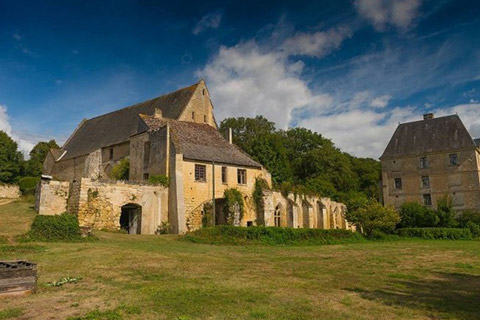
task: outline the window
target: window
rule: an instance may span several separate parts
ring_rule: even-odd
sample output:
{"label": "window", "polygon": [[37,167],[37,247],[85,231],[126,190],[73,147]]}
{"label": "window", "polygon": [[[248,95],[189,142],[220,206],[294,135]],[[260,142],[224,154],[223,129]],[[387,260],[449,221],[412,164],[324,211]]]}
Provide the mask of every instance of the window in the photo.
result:
{"label": "window", "polygon": [[274,223],[275,227],[280,227],[281,225],[281,212],[279,206],[277,206],[274,213]]}
{"label": "window", "polygon": [[247,221],[247,227],[252,227],[253,225],[253,221]]}
{"label": "window", "polygon": [[192,112],[192,120],[195,120],[195,112]]}
{"label": "window", "polygon": [[424,205],[429,206],[433,205],[432,204],[431,194],[425,194],[424,193],[423,198]]}
{"label": "window", "polygon": [[109,151],[109,159],[112,160],[113,160],[114,153],[114,149],[112,147]]}
{"label": "window", "polygon": [[428,168],[428,161],[427,157],[421,157],[420,160],[420,168]]}
{"label": "window", "polygon": [[394,179],[395,185],[395,189],[402,189],[402,179],[400,178],[396,178]]}
{"label": "window", "polygon": [[449,155],[450,165],[454,166],[457,165],[458,165],[458,158],[457,154],[451,154]]}
{"label": "window", "polygon": [[430,187],[430,183],[429,176],[422,176],[422,187]]}
{"label": "window", "polygon": [[238,169],[237,172],[237,178],[238,184],[246,184],[246,170],[244,169]]}
{"label": "window", "polygon": [[202,95],[205,95],[205,89],[202,90]]}
{"label": "window", "polygon": [[208,116],[204,115],[204,123],[207,123],[207,117]]}
{"label": "window", "polygon": [[226,184],[227,182],[227,167],[222,167],[222,172],[221,170],[222,176],[222,183]]}
{"label": "window", "polygon": [[204,165],[195,165],[195,181],[199,181],[204,182],[206,181],[206,166]]}

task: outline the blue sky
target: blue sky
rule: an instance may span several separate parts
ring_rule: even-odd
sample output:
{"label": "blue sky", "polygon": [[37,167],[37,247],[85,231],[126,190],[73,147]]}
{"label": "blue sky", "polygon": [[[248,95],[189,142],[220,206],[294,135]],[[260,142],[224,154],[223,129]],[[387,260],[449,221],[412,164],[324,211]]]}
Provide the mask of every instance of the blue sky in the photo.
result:
{"label": "blue sky", "polygon": [[420,119],[424,112],[435,112],[438,116],[458,112],[473,136],[480,136],[480,4],[475,1],[378,0],[322,1],[278,1],[274,2],[244,1],[193,2],[187,1],[0,1],[0,130],[6,131],[18,141],[22,150],[28,151],[36,141],[54,138],[62,143],[81,120],[166,93],[204,78],[209,87],[218,120],[231,116],[253,116],[261,114],[276,122],[279,127],[304,126],[330,137],[342,150],[361,156],[379,157],[398,122]]}

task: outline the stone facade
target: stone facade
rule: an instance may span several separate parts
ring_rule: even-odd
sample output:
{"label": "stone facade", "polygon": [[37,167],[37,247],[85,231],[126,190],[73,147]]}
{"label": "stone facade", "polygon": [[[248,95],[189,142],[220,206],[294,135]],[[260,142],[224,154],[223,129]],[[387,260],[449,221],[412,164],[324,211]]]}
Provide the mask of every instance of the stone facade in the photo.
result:
{"label": "stone facade", "polygon": [[20,190],[18,185],[1,185],[0,183],[0,198],[7,198],[12,199],[19,198],[20,196]]}
{"label": "stone facade", "polygon": [[36,193],[36,202],[35,206],[37,211],[42,215],[56,215],[61,214],[67,212],[67,202],[69,197],[69,193],[70,183],[65,181],[54,181],[42,179]]}
{"label": "stone facade", "polygon": [[[404,134],[402,138],[397,132],[392,139],[389,146],[393,144],[402,145],[400,139],[411,139],[411,150],[421,149],[419,145],[415,147],[414,142],[421,144],[422,150],[403,154],[391,154],[387,150],[381,159],[382,169],[382,183],[384,204],[399,209],[404,202],[415,202],[436,208],[438,200],[446,195],[451,197],[455,211],[460,211],[468,209],[480,210],[480,151],[457,116],[451,116],[437,119],[441,121],[449,120],[450,125],[440,125],[437,131],[434,122],[433,115],[426,115],[424,121],[404,124],[406,132],[413,132],[413,126],[423,125],[424,130],[423,135],[435,137],[443,142],[438,148],[432,148],[422,134],[417,133],[412,137]],[[458,144],[464,134],[466,143]],[[448,132],[449,136],[441,137],[442,132]]]}

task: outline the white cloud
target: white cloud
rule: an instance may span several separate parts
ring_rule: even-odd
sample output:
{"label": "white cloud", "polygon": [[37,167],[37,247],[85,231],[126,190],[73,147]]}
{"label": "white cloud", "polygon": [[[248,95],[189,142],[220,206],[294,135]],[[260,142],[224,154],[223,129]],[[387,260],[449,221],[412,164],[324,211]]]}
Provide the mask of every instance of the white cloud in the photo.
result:
{"label": "white cloud", "polygon": [[286,39],[282,46],[282,48],[287,55],[304,55],[319,58],[324,56],[331,52],[332,50],[337,49],[346,38],[351,37],[352,33],[350,29],[346,27],[341,27],[337,28],[333,28],[326,31],[321,31],[313,33],[309,33],[301,32],[297,33],[292,37]]}
{"label": "white cloud", "polygon": [[231,47],[221,47],[216,57],[204,69],[197,71],[197,76],[205,78],[212,93],[213,102],[217,107],[215,111],[218,120],[230,117],[262,115],[275,122],[281,128],[286,128],[291,120],[291,114],[294,109],[309,108],[320,110],[330,105],[332,101],[328,95],[314,94],[308,87],[307,83],[298,77],[304,65],[300,63],[289,63],[287,57],[281,53],[273,51],[264,52],[254,40]]}
{"label": "white cloud", "polygon": [[387,106],[391,98],[391,96],[389,95],[382,95],[384,96],[377,97],[371,101],[370,105],[375,108],[383,108]]}
{"label": "white cloud", "polygon": [[197,23],[194,28],[192,32],[195,35],[197,35],[208,29],[217,29],[219,26],[222,18],[222,14],[219,12],[211,12],[202,17]]}
{"label": "white cloud", "polygon": [[12,130],[12,127],[10,123],[10,120],[7,113],[7,107],[4,105],[0,105],[0,130],[6,132],[11,138],[17,142],[20,151],[21,151],[26,155],[28,155],[28,152],[33,148],[34,144],[33,142],[28,140],[21,137]]}
{"label": "white cloud", "polygon": [[412,24],[415,19],[418,15],[418,10],[422,0],[393,0],[389,1],[381,0],[356,0],[354,4],[359,14],[363,17],[371,22],[377,31],[383,31],[390,25],[403,30],[407,30]]}

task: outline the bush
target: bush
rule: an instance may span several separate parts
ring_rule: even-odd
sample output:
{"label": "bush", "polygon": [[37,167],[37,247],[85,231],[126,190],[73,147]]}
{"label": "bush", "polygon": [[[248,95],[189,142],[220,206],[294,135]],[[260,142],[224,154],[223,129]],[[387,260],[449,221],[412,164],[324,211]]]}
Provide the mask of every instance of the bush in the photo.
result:
{"label": "bush", "polygon": [[238,227],[224,225],[205,228],[186,234],[182,239],[189,241],[199,243],[240,245],[253,244],[278,245],[319,245],[358,242],[365,240],[359,233],[355,233],[347,230],[339,229],[324,230],[322,229],[301,229],[257,226],[251,227]]}
{"label": "bush", "polygon": [[51,216],[43,215],[37,215],[32,223],[31,230],[26,234],[25,240],[36,241],[75,241],[81,239],[81,232],[77,218],[74,214],[64,213],[65,214]]}
{"label": "bush", "polygon": [[[224,191],[225,204],[223,208],[224,213],[227,224],[232,225],[234,224],[236,218],[240,221],[242,220],[244,212],[244,203],[242,194],[236,188],[231,188]],[[235,216],[236,213],[238,213],[238,217]]]}
{"label": "bush", "polygon": [[386,233],[393,233],[396,225],[400,220],[400,216],[393,208],[384,206],[375,200],[371,200],[364,206],[355,211],[347,211],[346,219],[350,222],[361,228],[363,232],[366,236],[372,236],[375,231]]}
{"label": "bush", "polygon": [[18,184],[21,191],[23,195],[34,195],[35,193],[36,187],[39,181],[40,181],[40,177],[24,177],[20,179],[19,178]]}
{"label": "bush", "polygon": [[446,228],[452,227],[456,227],[457,225],[455,218],[455,214],[456,214],[453,208],[452,199],[447,195],[446,195],[438,199],[437,206],[437,210],[436,212],[439,219],[438,225],[436,226]]}
{"label": "bush", "polygon": [[130,165],[129,158],[122,158],[112,169],[110,175],[111,178],[117,180],[128,180],[129,178],[129,167]]}
{"label": "bush", "polygon": [[413,228],[417,227],[421,228],[428,227],[436,227],[440,220],[437,215],[435,211],[420,204],[415,202],[406,202],[401,206],[400,213],[399,211],[401,220],[399,224],[399,228]]}
{"label": "bush", "polygon": [[151,175],[148,180],[149,183],[156,185],[160,185],[166,187],[170,186],[169,185],[169,179],[167,176],[163,175]]}
{"label": "bush", "polygon": [[407,237],[427,239],[437,239],[460,240],[468,240],[472,239],[472,234],[469,229],[465,228],[402,228],[397,230],[397,235],[403,237]]}

